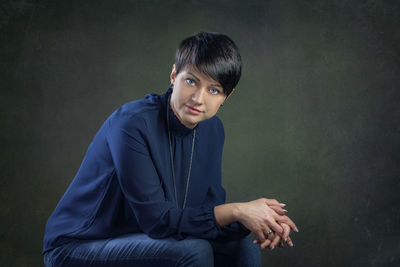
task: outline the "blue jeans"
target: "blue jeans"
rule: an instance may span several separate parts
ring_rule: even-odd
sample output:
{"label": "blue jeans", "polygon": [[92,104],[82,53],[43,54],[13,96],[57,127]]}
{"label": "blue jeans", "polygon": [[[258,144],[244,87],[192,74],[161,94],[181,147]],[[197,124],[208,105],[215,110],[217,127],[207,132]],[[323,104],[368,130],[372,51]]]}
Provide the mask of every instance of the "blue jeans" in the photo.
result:
{"label": "blue jeans", "polygon": [[252,243],[252,239],[248,237],[238,240],[215,240],[209,241],[202,239],[189,238],[178,241],[172,238],[160,239],[153,239],[142,233],[137,233],[104,240],[74,240],[67,244],[51,250],[45,256],[45,263],[46,267],[58,267],[65,266],[72,267],[89,266],[116,267],[139,266],[208,266],[261,266],[261,258],[259,246]]}

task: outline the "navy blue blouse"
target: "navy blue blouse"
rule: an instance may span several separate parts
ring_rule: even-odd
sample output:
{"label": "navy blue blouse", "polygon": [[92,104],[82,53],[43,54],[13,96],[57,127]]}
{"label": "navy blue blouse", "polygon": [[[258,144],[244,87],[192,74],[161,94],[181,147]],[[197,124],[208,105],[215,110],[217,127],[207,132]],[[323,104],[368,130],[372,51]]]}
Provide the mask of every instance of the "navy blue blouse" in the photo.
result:
{"label": "navy blue blouse", "polygon": [[[198,124],[196,130],[191,176],[188,188],[186,206],[182,209],[192,146],[193,130],[186,127],[176,118],[168,101],[171,90],[162,95],[150,94],[143,99],[126,103],[111,114],[95,136],[74,179],[48,220],[45,231],[43,253],[73,239],[102,239],[130,233],[143,232],[153,238],[163,238],[172,236],[179,240],[189,236],[207,239],[214,239],[219,237],[238,238],[246,236],[250,231],[238,222],[219,228],[214,215],[214,206],[225,203],[225,192],[221,183],[221,163],[224,138],[224,130],[221,121],[215,116]],[[175,198],[167,126],[167,107],[169,115],[177,194],[178,208]]]}

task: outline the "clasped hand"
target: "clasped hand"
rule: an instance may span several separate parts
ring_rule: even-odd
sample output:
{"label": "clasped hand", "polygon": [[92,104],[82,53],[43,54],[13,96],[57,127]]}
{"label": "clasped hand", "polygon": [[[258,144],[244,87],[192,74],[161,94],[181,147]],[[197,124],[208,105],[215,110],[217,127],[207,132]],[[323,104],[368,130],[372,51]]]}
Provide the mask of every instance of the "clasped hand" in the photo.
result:
{"label": "clasped hand", "polygon": [[286,205],[274,199],[261,198],[250,202],[240,203],[239,208],[239,221],[248,229],[257,235],[257,239],[253,242],[260,244],[260,248],[263,249],[267,247],[274,249],[277,245],[283,247],[285,241],[289,246],[293,246],[293,242],[289,236],[291,231],[298,232],[297,228],[293,221],[287,216],[286,217],[287,210],[283,209]]}

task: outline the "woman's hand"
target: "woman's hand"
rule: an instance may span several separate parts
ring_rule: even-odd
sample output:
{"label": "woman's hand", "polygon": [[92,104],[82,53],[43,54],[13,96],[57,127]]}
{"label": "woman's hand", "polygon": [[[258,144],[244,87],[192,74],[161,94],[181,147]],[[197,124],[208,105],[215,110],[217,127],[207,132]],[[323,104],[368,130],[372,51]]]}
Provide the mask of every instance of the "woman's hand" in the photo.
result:
{"label": "woman's hand", "polygon": [[242,203],[238,203],[237,210],[236,219],[240,222],[248,229],[256,234],[258,238],[262,243],[266,241],[271,233],[274,232],[282,237],[284,230],[279,223],[285,223],[295,225],[288,217],[284,215],[287,212],[283,209],[284,205],[273,199],[260,198],[256,200],[248,202]]}
{"label": "woman's hand", "polygon": [[257,239],[254,243],[259,243],[262,249],[268,246],[271,248],[274,247],[282,241],[286,241],[289,245],[292,244],[289,236],[291,228],[294,232],[298,232],[297,227],[289,217],[285,215],[288,211],[282,208],[286,205],[274,199],[261,198],[253,201],[241,203],[231,203],[219,205],[214,207],[214,212],[217,223],[221,226],[227,225],[235,221],[239,221],[248,229],[257,235]]}
{"label": "woman's hand", "polygon": [[290,227],[289,232],[291,228],[293,230],[291,231],[298,232],[298,230],[294,223],[286,214],[288,211],[282,208],[287,205],[286,204],[280,203],[276,200],[272,200],[268,199],[267,204],[270,208],[274,210],[278,215],[280,215],[277,221],[277,222],[281,224],[285,224]]}
{"label": "woman's hand", "polygon": [[284,247],[284,243],[282,242],[286,242],[289,246],[293,247],[293,243],[289,235],[290,235],[290,229],[289,225],[282,223],[281,226],[284,230],[282,237],[274,233],[271,233],[268,238],[268,239],[263,242],[262,243],[259,239],[254,240],[254,243],[258,243],[260,244],[260,248],[263,249],[267,247],[269,247],[272,251],[277,245],[282,248]]}

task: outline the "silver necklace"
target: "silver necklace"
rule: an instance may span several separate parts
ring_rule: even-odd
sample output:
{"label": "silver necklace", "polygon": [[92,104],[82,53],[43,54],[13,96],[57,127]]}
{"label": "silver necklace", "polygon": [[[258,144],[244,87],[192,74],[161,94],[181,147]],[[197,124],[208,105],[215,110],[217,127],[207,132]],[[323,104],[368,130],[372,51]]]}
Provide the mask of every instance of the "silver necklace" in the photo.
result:
{"label": "silver necklace", "polygon": [[[172,175],[173,179],[174,190],[176,205],[177,209],[178,207],[178,202],[176,184],[173,156],[172,149],[171,135],[170,131],[169,114],[169,108],[168,106],[170,102],[170,95],[169,98],[167,102],[167,112],[166,110],[167,118],[167,126],[168,130],[169,146],[171,162]],[[186,205],[187,196],[189,184],[191,173],[192,163],[194,148],[194,144],[196,133],[196,129],[194,129],[193,132],[192,143],[190,159],[188,174],[186,182],[186,187],[184,197],[184,201],[182,207],[182,209],[184,209]]]}

